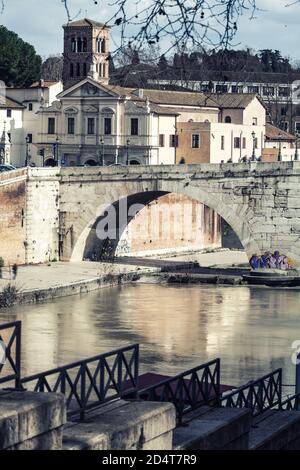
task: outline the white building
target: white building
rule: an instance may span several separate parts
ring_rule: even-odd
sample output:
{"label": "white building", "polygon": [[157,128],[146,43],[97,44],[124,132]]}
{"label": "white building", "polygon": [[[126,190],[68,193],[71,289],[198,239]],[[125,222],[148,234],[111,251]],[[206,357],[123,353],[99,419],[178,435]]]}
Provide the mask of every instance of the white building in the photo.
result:
{"label": "white building", "polygon": [[0,98],[0,135],[3,141],[3,134],[5,129],[6,140],[8,140],[10,144],[9,156],[6,156],[6,163],[10,163],[18,167],[24,166],[25,164],[39,160],[37,155],[38,149],[37,143],[39,128],[39,116],[37,113],[41,106],[49,106],[56,99],[56,95],[62,91],[62,82],[47,82],[42,80],[33,84],[28,88],[9,88],[1,87]]}
{"label": "white building", "polygon": [[[209,97],[201,93],[134,89],[126,88],[105,84],[88,77],[60,93],[52,106],[42,108],[38,111],[40,127],[37,143],[39,150],[38,154],[43,154],[46,165],[105,165],[117,163],[142,164],[172,164],[179,163],[178,156],[185,157],[186,163],[217,162],[230,159],[237,161],[242,157],[250,157],[253,149],[253,132],[255,132],[255,145],[260,156],[264,146],[265,126],[265,107],[255,95],[232,96],[226,95],[217,95]],[[191,136],[190,145],[182,136],[183,129],[189,131],[195,126],[200,129]],[[206,137],[200,138],[203,133],[209,133],[209,149],[205,143]],[[42,165],[41,157],[35,164]],[[189,154],[195,154],[192,162]],[[198,141],[194,141],[198,133]]]}

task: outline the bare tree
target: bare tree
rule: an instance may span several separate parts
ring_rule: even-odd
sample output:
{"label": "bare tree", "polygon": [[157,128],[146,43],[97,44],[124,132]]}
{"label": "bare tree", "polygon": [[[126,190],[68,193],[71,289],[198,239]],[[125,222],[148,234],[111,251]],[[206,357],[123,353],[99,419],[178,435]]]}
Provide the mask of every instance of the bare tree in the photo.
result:
{"label": "bare tree", "polygon": [[[124,48],[127,45],[136,49],[143,47],[147,44],[152,45],[159,43],[166,39],[170,42],[169,49],[184,44],[203,46],[208,45],[212,47],[225,47],[229,46],[237,31],[239,17],[244,14],[248,14],[251,19],[257,8],[256,0],[150,0],[146,1],[138,0],[134,3],[130,0],[111,0],[108,4],[112,13],[106,24],[118,30],[121,40],[120,47]],[[71,13],[72,0],[62,0],[65,6],[69,21],[75,18]],[[83,6],[89,0],[82,0]],[[95,5],[101,1],[92,0]]]}

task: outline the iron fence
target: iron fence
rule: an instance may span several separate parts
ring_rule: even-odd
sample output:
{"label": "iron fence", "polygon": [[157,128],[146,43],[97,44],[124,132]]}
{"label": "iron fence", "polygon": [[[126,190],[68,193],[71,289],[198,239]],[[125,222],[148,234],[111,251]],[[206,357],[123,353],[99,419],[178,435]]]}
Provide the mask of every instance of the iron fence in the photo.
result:
{"label": "iron fence", "polygon": [[243,386],[224,396],[221,400],[221,406],[235,408],[248,408],[252,411],[252,415],[256,416],[271,408],[281,408],[282,400],[282,369],[278,369],[264,376]]}
{"label": "iron fence", "polygon": [[139,391],[138,396],[142,399],[148,401],[169,402],[173,403],[176,409],[177,421],[179,425],[182,424],[183,416],[201,406],[208,404],[214,404],[218,406],[220,394],[220,359],[216,359],[211,361],[177,375],[169,379],[166,379],[154,385]]}
{"label": "iron fence", "polygon": [[294,410],[296,411],[300,411],[300,392],[289,397],[281,403],[281,409],[283,410],[290,411]]}
{"label": "iron fence", "polygon": [[69,418],[80,414],[80,419],[84,419],[86,411],[112,400],[122,397],[123,393],[130,393],[137,394],[138,385],[139,363],[139,345],[135,344],[130,346],[122,348],[90,358],[40,373],[27,377],[21,379],[21,384],[30,390],[41,392],[59,392],[64,394],[66,398],[67,411]]}
{"label": "iron fence", "polygon": [[14,388],[18,389],[22,386],[20,385],[21,371],[21,321],[16,321],[10,323],[0,324],[1,357],[3,360],[0,364],[0,384],[9,384],[10,382],[14,383]]}

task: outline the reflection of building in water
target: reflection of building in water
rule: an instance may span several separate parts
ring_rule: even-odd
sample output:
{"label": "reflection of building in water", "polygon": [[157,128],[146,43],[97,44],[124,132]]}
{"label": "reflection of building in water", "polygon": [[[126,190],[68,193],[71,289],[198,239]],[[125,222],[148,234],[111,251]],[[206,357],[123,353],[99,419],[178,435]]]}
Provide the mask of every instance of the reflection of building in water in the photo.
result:
{"label": "reflection of building in water", "polygon": [[168,253],[202,249],[207,248],[213,248],[221,246],[221,239],[220,216],[215,212],[203,204],[186,196],[172,193],[160,197],[143,208],[129,224],[123,233],[118,246],[117,255],[127,255],[125,254],[138,255]]}
{"label": "reflection of building in water", "polygon": [[168,357],[179,356],[197,356],[204,360],[222,355],[223,344],[232,344],[232,338],[237,334],[241,324],[243,325],[248,319],[250,293],[248,288],[234,288],[234,302],[233,299],[233,289],[224,287],[217,288],[213,286],[201,286],[184,288],[180,287],[171,287],[147,286],[143,285],[132,288],[127,287],[126,303],[122,307],[122,316],[119,320],[122,324],[126,323],[128,328],[133,329],[138,328],[138,333],[145,339],[141,341],[159,345],[162,354]]}

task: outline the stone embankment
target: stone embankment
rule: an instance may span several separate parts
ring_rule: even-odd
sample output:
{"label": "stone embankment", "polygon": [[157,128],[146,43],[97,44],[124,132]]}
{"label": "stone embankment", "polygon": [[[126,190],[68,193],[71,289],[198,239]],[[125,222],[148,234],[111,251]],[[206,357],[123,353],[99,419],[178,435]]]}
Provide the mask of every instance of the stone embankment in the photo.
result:
{"label": "stone embankment", "polygon": [[[4,268],[2,273],[3,277],[0,281],[0,308],[9,307],[16,303],[32,303],[52,300],[61,297],[78,294],[84,294],[101,288],[133,282],[176,283],[201,283],[238,285],[242,283],[242,274],[246,268],[236,268],[232,266],[232,261],[238,265],[238,261],[244,262],[245,253],[241,252],[224,252],[205,253],[198,255],[193,254],[190,258],[182,257],[163,260],[158,259],[124,258],[117,259],[114,263],[85,262],[77,263],[65,263],[61,262],[39,265],[20,266],[15,281],[8,268]],[[220,268],[215,265],[220,262]]]}

